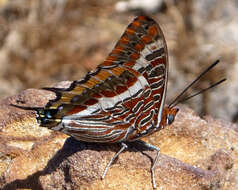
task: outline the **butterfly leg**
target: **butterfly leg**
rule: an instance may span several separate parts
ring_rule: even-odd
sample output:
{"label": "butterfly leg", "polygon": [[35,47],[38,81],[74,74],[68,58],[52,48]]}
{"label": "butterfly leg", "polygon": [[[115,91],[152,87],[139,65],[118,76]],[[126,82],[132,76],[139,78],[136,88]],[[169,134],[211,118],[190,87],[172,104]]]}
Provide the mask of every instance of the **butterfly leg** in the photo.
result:
{"label": "butterfly leg", "polygon": [[124,151],[124,150],[128,148],[128,147],[125,143],[121,143],[121,148],[113,157],[107,165],[102,176],[102,179],[104,179],[107,172],[111,165],[114,161],[119,155],[120,153]]}
{"label": "butterfly leg", "polygon": [[157,151],[157,154],[153,162],[151,169],[152,178],[153,188],[156,188],[155,174],[154,169],[155,171],[155,167],[157,164],[160,153],[160,148],[159,148],[155,146],[140,140],[137,141],[142,144],[146,147],[151,150],[153,150]]}

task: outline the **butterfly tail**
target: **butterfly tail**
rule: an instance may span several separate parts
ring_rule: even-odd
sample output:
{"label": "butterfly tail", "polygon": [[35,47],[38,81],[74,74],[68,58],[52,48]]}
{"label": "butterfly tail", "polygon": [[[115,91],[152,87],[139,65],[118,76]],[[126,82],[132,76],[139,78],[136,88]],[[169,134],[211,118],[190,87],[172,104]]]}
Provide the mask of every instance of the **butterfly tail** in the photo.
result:
{"label": "butterfly tail", "polygon": [[21,106],[13,104],[9,104],[12,106],[20,109],[27,110],[31,110],[36,112],[36,117],[37,121],[40,125],[42,127],[46,127],[50,129],[55,126],[59,124],[61,121],[61,119],[56,119],[54,116],[57,111],[56,109],[46,109],[43,107],[35,107]]}
{"label": "butterfly tail", "polygon": [[43,109],[43,107],[35,107],[21,106],[13,104],[10,104],[10,106],[11,106],[22,109],[27,110],[37,111],[41,109]]}

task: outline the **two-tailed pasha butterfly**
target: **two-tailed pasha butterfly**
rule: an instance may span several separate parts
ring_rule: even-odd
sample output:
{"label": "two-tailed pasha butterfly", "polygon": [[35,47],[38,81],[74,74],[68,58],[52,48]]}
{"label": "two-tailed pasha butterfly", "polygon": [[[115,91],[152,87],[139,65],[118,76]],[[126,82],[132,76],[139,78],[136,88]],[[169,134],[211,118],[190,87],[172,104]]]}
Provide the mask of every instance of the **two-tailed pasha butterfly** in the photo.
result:
{"label": "two-tailed pasha butterfly", "polygon": [[95,71],[89,73],[81,80],[73,81],[69,88],[43,88],[56,93],[56,99],[49,101],[45,107],[26,107],[15,105],[14,106],[22,109],[35,110],[37,113],[37,120],[41,127],[46,127],[53,130],[60,131],[69,135],[80,141],[100,143],[121,143],[121,149],[114,156],[108,164],[103,174],[102,178],[104,178],[110,166],[118,155],[127,148],[126,142],[139,140],[143,145],[151,150],[157,151],[157,155],[152,165],[152,179],[153,187],[156,187],[154,170],[157,163],[160,152],[159,148],[140,140],[143,137],[156,132],[173,123],[178,110],[175,105],[219,84],[225,80],[224,79],[197,93],[182,100],[180,100],[185,91],[201,78],[206,73],[218,63],[218,60],[208,68],[181,93],[169,106],[165,106],[168,75],[168,53],[165,39],[161,29],[155,21],[146,16],[139,16],[129,25],[105,61],[97,67]]}

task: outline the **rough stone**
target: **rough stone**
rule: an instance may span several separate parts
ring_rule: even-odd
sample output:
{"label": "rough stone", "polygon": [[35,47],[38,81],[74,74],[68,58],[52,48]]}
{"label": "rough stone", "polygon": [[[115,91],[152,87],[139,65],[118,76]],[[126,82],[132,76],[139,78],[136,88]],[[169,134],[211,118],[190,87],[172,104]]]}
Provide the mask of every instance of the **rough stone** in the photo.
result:
{"label": "rough stone", "polygon": [[[2,101],[0,105],[0,121],[1,125],[0,138],[1,138],[0,149],[1,154],[0,161],[0,188],[5,189],[116,189],[152,189],[151,176],[150,169],[156,153],[139,146],[137,143],[129,143],[129,147],[128,151],[123,152],[109,170],[104,180],[100,180],[105,167],[112,157],[121,147],[117,144],[96,144],[76,141],[76,140],[63,134],[39,127],[36,122],[34,112],[22,110],[11,106],[8,104],[18,102],[19,104],[27,106],[42,106],[50,99],[54,98],[54,94],[50,92],[41,90],[29,89],[13,97],[8,98]],[[146,141],[161,148],[161,153],[156,170],[157,189],[238,189],[237,173],[238,163],[238,146],[237,142],[238,136],[238,126],[221,120],[216,120],[210,117],[201,118],[196,115],[194,111],[184,106],[180,106],[180,110],[173,125],[169,126],[162,130],[144,139]]]}

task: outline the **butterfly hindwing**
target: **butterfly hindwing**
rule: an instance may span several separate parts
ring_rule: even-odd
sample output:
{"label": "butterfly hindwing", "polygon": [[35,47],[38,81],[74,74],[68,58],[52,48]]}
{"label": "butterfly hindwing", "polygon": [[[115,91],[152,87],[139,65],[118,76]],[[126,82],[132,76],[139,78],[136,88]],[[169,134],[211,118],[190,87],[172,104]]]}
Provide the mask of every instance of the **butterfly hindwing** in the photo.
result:
{"label": "butterfly hindwing", "polygon": [[127,140],[133,140],[145,135],[158,128],[164,104],[166,90],[168,66],[168,56],[166,43],[161,30],[157,23],[150,18],[145,16],[139,16],[129,25],[124,33],[117,43],[112,51],[104,62],[98,66],[96,70],[87,74],[84,79],[73,82],[69,88],[62,89],[58,88],[50,88],[46,89],[56,92],[57,98],[49,101],[45,108],[38,111],[38,120],[41,126],[64,132],[80,140],[91,142],[115,142]]}

